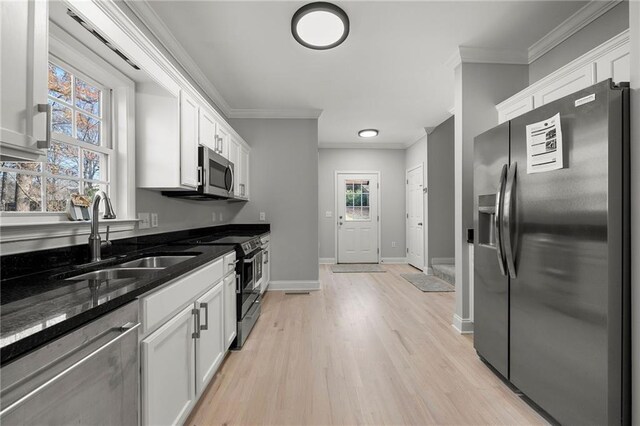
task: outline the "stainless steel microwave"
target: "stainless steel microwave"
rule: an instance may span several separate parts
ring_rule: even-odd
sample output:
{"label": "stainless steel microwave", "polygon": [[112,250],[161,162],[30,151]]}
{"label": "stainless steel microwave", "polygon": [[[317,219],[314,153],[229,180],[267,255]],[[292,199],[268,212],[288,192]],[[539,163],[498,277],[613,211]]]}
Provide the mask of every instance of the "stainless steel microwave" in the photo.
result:
{"label": "stainless steel microwave", "polygon": [[219,154],[206,147],[198,147],[198,170],[199,184],[198,191],[205,195],[223,198],[232,198],[234,195],[234,164]]}
{"label": "stainless steel microwave", "polygon": [[200,146],[198,149],[198,185],[197,190],[185,191],[163,191],[162,194],[171,197],[184,198],[198,200],[223,199],[234,198],[234,164],[209,148]]}

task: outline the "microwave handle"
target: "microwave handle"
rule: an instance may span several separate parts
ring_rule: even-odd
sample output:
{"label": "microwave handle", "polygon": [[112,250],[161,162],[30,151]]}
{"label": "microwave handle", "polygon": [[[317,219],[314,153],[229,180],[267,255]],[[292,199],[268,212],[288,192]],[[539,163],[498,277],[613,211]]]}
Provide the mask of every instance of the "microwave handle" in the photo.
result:
{"label": "microwave handle", "polygon": [[198,169],[198,186],[202,186],[204,181],[204,170],[202,166],[199,166]]}
{"label": "microwave handle", "polygon": [[231,174],[231,182],[229,190],[228,188],[228,193],[230,193],[234,192],[234,179],[235,181],[234,171],[232,167],[227,166],[228,169]]}

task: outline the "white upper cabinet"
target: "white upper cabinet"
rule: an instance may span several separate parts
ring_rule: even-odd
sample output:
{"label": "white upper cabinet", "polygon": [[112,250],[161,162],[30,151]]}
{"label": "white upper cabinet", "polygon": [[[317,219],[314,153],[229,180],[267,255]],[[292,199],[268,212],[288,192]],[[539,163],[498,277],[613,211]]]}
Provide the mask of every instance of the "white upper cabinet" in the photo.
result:
{"label": "white upper cabinet", "polygon": [[222,125],[219,122],[216,129],[216,137],[218,144],[218,153],[225,158],[229,159],[229,146],[231,135],[229,131]]}
{"label": "white upper cabinet", "polygon": [[228,150],[228,159],[234,166],[234,177],[233,182],[234,196],[237,197],[239,193],[239,187],[238,183],[239,177],[239,149],[240,145],[233,137],[229,139]]}
{"label": "white upper cabinet", "polygon": [[502,123],[548,103],[607,79],[611,78],[614,83],[628,82],[630,78],[630,50],[629,29],[625,31],[535,83],[496,106],[498,113],[498,121]]}
{"label": "white upper cabinet", "polygon": [[216,130],[216,121],[214,118],[212,113],[205,108],[201,107],[199,115],[199,144],[215,151],[216,141]]}
{"label": "white upper cabinet", "polygon": [[237,197],[248,200],[250,195],[249,190],[249,149],[243,145],[240,145],[238,152],[239,157],[238,160],[239,170],[236,174],[238,181],[238,191],[236,194]]}
{"label": "white upper cabinet", "polygon": [[45,154],[47,145],[48,108],[47,97],[48,53],[48,2],[44,0],[24,0],[20,1],[0,1],[0,49],[2,56],[0,63],[1,86],[0,91],[0,154],[5,158],[36,160]]}
{"label": "white upper cabinet", "polygon": [[182,186],[196,189],[200,182],[198,170],[198,119],[199,107],[195,100],[187,93],[183,89],[180,98],[180,182]]}

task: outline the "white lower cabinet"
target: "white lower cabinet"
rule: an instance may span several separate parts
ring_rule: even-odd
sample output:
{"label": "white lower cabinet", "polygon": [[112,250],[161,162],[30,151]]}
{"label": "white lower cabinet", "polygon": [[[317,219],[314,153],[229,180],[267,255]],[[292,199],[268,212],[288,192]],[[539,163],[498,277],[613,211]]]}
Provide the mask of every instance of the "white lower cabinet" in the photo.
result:
{"label": "white lower cabinet", "polygon": [[236,287],[237,280],[235,272],[226,276],[224,280],[224,308],[225,350],[229,348],[233,342],[237,334],[237,321],[236,308],[237,304]]}
{"label": "white lower cabinet", "polygon": [[[183,424],[199,397],[212,379],[222,362],[236,331],[235,251],[177,279],[158,290],[141,298],[143,329],[141,340],[141,370],[142,425],[166,425]],[[228,319],[233,318],[233,329]]]}
{"label": "white lower cabinet", "polygon": [[193,305],[189,305],[157,330],[142,341],[141,347],[142,365],[143,424],[150,425],[170,425],[183,423],[195,401],[195,362],[193,337],[194,327]]}
{"label": "white lower cabinet", "polygon": [[224,336],[224,285],[222,280],[196,301],[195,306],[199,311],[199,319],[200,329],[195,340],[196,368],[196,394],[200,394],[204,390],[222,362],[226,350]]}

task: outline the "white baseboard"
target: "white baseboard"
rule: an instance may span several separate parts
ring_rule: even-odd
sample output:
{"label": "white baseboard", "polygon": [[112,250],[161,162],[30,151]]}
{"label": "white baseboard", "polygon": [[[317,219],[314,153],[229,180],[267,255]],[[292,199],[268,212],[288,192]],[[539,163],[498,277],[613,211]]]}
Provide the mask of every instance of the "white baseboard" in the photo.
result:
{"label": "white baseboard", "polygon": [[431,263],[432,265],[437,264],[455,264],[455,258],[432,258]]}
{"label": "white baseboard", "polygon": [[406,257],[390,257],[384,258],[385,257],[381,258],[381,263],[386,264],[407,264],[408,262]]}
{"label": "white baseboard", "polygon": [[320,282],[317,280],[289,280],[277,281],[271,280],[268,287],[267,291],[289,291],[306,290],[304,291],[320,290]]}
{"label": "white baseboard", "polygon": [[473,328],[474,322],[469,319],[464,319],[454,313],[452,326],[461,334],[473,334]]}
{"label": "white baseboard", "polygon": [[319,258],[319,264],[327,264],[331,265],[332,264],[336,264],[336,259],[334,258]]}

